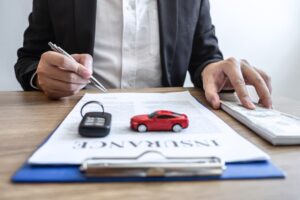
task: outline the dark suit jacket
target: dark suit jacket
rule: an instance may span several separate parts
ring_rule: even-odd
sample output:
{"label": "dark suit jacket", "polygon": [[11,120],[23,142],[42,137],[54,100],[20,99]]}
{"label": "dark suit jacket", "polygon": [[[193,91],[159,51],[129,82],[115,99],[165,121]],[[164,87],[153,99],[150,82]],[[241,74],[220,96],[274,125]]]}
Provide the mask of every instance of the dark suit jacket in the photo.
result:
{"label": "dark suit jacket", "polygon": [[[160,47],[162,70],[162,80],[163,86],[182,86],[188,69],[190,73],[192,81],[197,87],[202,87],[202,82],[200,76],[201,72],[206,65],[223,59],[219,49],[214,27],[211,22],[209,0],[157,0],[158,4],[160,36]],[[70,53],[88,53],[93,55],[95,32],[96,0],[33,0],[33,10],[29,17],[29,26],[24,34],[24,42],[23,47],[18,50],[18,60],[15,66],[16,77],[22,86],[24,90],[33,90],[30,85],[30,79],[37,67],[41,54],[49,50],[47,43],[51,41],[60,46]]]}

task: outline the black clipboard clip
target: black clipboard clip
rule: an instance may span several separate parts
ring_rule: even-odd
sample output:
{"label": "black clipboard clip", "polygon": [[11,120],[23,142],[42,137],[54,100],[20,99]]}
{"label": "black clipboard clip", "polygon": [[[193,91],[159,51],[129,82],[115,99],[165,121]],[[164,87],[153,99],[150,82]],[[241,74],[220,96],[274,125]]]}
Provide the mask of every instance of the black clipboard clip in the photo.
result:
{"label": "black clipboard clip", "polygon": [[[164,156],[160,151],[154,151],[150,150],[143,153],[136,157],[126,158],[122,157],[118,158],[114,157],[110,158],[107,157],[103,158],[90,158],[85,160],[80,167],[81,172],[85,174],[88,177],[163,177],[186,176],[220,176],[226,168],[224,162],[218,157],[210,156],[212,157],[190,157],[192,158],[184,157],[186,158],[178,157],[170,157]],[[164,159],[157,161],[144,161],[139,159],[145,156],[153,153],[159,155]]]}

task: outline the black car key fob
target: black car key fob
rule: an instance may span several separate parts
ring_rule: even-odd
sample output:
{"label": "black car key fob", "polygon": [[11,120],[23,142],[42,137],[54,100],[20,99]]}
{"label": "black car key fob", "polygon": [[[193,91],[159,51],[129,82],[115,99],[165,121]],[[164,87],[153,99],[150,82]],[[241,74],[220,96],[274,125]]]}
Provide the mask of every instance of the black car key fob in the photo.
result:
{"label": "black car key fob", "polygon": [[110,131],[111,127],[111,121],[112,117],[110,113],[108,113],[104,112],[104,108],[102,104],[96,101],[92,101],[87,103],[82,107],[81,111],[81,115],[82,115],[82,111],[85,106],[92,103],[96,103],[102,107],[102,112],[87,112],[83,117],[80,123],[79,128],[79,134],[84,137],[104,137],[108,135]]}

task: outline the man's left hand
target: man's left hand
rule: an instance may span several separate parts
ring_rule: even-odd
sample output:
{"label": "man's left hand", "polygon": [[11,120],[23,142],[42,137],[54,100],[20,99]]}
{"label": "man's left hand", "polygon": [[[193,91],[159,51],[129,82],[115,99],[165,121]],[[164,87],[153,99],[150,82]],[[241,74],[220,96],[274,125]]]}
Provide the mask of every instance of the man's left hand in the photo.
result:
{"label": "man's left hand", "polygon": [[211,105],[214,109],[218,109],[220,106],[220,98],[218,94],[221,90],[234,89],[241,102],[246,108],[251,109],[255,109],[255,106],[252,102],[250,98],[247,90],[245,85],[253,85],[255,88],[260,99],[259,101],[263,106],[267,108],[271,108],[272,106],[271,94],[272,90],[270,77],[263,71],[252,66],[245,60],[238,61],[234,58],[228,58],[228,59],[210,64],[206,66],[202,73],[203,86],[205,91],[206,98]]}

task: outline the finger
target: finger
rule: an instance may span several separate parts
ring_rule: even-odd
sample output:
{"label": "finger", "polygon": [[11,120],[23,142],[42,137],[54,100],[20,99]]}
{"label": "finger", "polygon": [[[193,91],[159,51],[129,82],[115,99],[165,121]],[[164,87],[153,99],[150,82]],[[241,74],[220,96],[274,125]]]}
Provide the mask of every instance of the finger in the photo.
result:
{"label": "finger", "polygon": [[249,96],[241,70],[239,62],[232,58],[228,59],[224,67],[224,72],[228,77],[236,93],[242,104],[243,105],[247,108],[250,109],[255,109],[255,105],[252,102]]}
{"label": "finger", "polygon": [[79,91],[84,87],[85,87],[85,84],[72,84],[57,80],[49,78],[50,77],[43,77],[43,79],[38,81],[41,83],[39,85],[43,88],[45,88],[44,91],[58,91],[65,94],[64,95],[64,96],[68,96],[76,94]]}
{"label": "finger", "polygon": [[48,98],[56,100],[56,99],[60,99],[61,98],[70,96],[74,95],[74,94],[70,92],[71,93],[67,93],[59,90],[53,89],[49,89],[46,91],[44,91],[45,94]]}
{"label": "finger", "polygon": [[203,79],[203,83],[205,94],[205,96],[207,100],[214,109],[219,109],[220,107],[220,99],[218,93],[218,88],[215,82],[215,81],[212,76],[208,77],[204,77]]}
{"label": "finger", "polygon": [[269,76],[263,71],[259,69],[254,67],[254,68],[261,76],[264,80],[269,90],[270,94],[272,94],[272,90],[271,77]]}
{"label": "finger", "polygon": [[91,71],[92,71],[93,59],[91,55],[87,54],[73,54],[72,57],[78,62],[87,68]]}
{"label": "finger", "polygon": [[241,63],[251,67],[254,68],[255,72],[256,70],[264,80],[268,88],[270,95],[272,92],[271,77],[267,75],[264,71],[250,65],[250,64],[247,60],[243,59],[242,58]]}
{"label": "finger", "polygon": [[47,89],[49,90],[44,91],[45,95],[50,99],[56,100],[61,98],[64,97],[70,96],[71,95],[67,94],[64,92],[57,90],[51,89]]}
{"label": "finger", "polygon": [[53,65],[62,69],[73,72],[79,75],[83,78],[85,79],[89,79],[91,74],[91,72],[85,67],[81,64],[77,62],[76,62],[69,58],[63,55],[53,51],[49,51],[45,53],[44,53],[41,58],[42,59],[47,63],[50,65]]}
{"label": "finger", "polygon": [[49,78],[45,78],[48,83],[51,83],[51,88],[49,85],[49,88],[64,92],[72,95],[76,93],[80,90],[86,86],[86,84],[77,84],[67,83],[62,81],[56,80]]}
{"label": "finger", "polygon": [[252,67],[247,64],[243,64],[242,66],[242,70],[245,77],[247,77],[248,82],[255,87],[257,93],[260,99],[260,101],[264,107],[271,108],[272,106],[272,104],[271,95],[267,86],[264,80],[256,70]]}
{"label": "finger", "polygon": [[47,97],[51,98],[52,99],[59,99],[63,97],[68,97],[76,94],[77,92],[73,93],[75,92],[66,92],[54,89],[50,89],[50,88],[48,89],[43,91]]}
{"label": "finger", "polygon": [[40,67],[37,72],[40,77],[44,76],[52,79],[61,81],[69,83],[78,84],[88,84],[89,82],[88,80],[84,79],[80,76],[75,73],[63,70],[59,68],[52,66],[46,65],[41,69]]}

